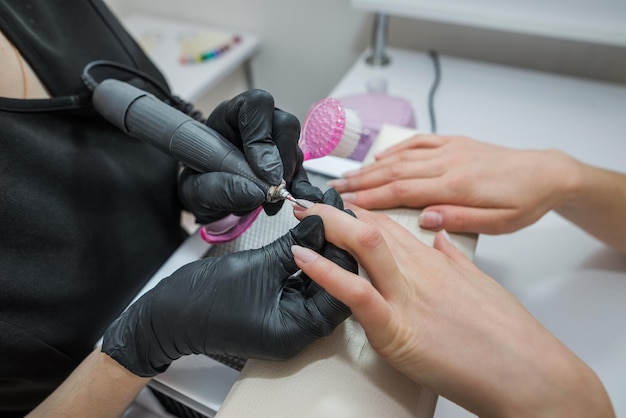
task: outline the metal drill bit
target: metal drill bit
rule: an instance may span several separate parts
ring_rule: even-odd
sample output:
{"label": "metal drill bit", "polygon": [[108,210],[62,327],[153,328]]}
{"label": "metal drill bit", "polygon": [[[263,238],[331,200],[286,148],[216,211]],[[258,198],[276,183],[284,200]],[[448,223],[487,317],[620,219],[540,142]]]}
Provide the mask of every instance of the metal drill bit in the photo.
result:
{"label": "metal drill bit", "polygon": [[307,209],[308,209],[308,206],[301,202],[297,199],[292,196],[285,188],[284,188],[280,190],[280,196],[284,199],[296,204],[301,207]]}

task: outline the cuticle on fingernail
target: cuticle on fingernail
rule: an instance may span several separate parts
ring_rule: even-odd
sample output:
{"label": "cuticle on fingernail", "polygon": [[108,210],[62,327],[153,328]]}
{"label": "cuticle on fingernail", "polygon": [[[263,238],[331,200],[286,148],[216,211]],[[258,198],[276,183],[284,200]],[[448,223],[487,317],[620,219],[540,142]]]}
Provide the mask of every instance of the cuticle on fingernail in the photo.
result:
{"label": "cuticle on fingernail", "polygon": [[305,210],[311,208],[315,203],[305,199],[296,199],[296,202],[293,203],[295,208],[302,209],[300,210]]}
{"label": "cuticle on fingernail", "polygon": [[356,200],[356,194],[354,193],[342,193],[341,196],[342,200],[346,202],[352,202]]}
{"label": "cuticle on fingernail", "polygon": [[419,224],[423,227],[428,228],[439,228],[443,224],[443,220],[442,215],[438,213],[433,211],[428,211],[424,212],[421,212],[418,217]]}
{"label": "cuticle on fingernail", "polygon": [[311,250],[301,246],[297,245],[293,245],[291,248],[292,253],[296,259],[298,259],[306,263],[312,262],[316,257],[316,253]]}

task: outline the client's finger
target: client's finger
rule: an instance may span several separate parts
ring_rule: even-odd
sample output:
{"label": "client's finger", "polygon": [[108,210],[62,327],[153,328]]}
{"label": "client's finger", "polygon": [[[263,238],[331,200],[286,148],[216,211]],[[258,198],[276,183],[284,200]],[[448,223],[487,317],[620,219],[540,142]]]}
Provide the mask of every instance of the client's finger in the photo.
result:
{"label": "client's finger", "polygon": [[436,249],[440,251],[463,267],[476,271],[479,271],[478,267],[468,258],[460,251],[455,247],[447,231],[445,230],[441,230],[436,234],[433,246]]}
{"label": "client's finger", "polygon": [[388,156],[406,149],[417,148],[432,148],[440,146],[447,141],[446,137],[437,135],[423,134],[418,134],[388,148],[376,154],[375,157],[378,160],[385,158]]}
{"label": "client's finger", "polygon": [[307,210],[296,210],[295,214],[300,219],[310,215],[318,215],[323,218],[326,239],[337,246],[350,252],[367,272],[374,284],[384,297],[388,290],[393,290],[396,286],[400,273],[394,259],[393,255],[382,234],[375,226],[369,225],[350,215],[331,206],[320,204],[316,204]]}
{"label": "client's finger", "polygon": [[415,261],[420,261],[420,266],[425,266],[432,263],[435,250],[420,240],[410,231],[389,216],[382,213],[369,211],[352,205],[348,205],[350,209],[354,211],[357,217],[361,220],[376,227],[382,234],[388,246],[393,249],[393,254],[397,264],[401,266],[410,264]]}
{"label": "client's finger", "polygon": [[317,283],[333,296],[349,307],[353,314],[365,329],[386,330],[391,317],[391,310],[384,298],[366,279],[345,270],[329,260],[309,249],[298,246],[292,246],[292,250],[297,266],[310,278]]}

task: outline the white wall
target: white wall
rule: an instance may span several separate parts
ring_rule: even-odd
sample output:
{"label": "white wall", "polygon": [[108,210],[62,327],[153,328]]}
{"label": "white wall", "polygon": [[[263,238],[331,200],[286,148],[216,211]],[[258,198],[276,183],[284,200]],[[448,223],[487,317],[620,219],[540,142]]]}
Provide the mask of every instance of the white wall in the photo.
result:
{"label": "white wall", "polygon": [[[371,15],[351,8],[350,0],[144,0],[107,0],[118,14],[137,12],[207,23],[215,26],[256,33],[261,37],[261,49],[253,61],[254,86],[270,91],[276,99],[277,105],[303,118],[310,105],[327,94],[370,41]],[[389,41],[391,45],[421,50],[435,49],[444,54],[615,82],[626,83],[626,48],[609,47],[548,39],[447,24],[392,17],[390,21]],[[221,87],[202,103],[201,108],[208,109],[214,104],[237,93],[243,85],[235,82]]]}
{"label": "white wall", "polygon": [[389,43],[397,46],[421,50],[433,48],[449,55],[575,76],[626,84],[626,47],[605,46],[596,44],[567,41],[528,35],[439,23],[402,18],[392,18]]}
{"label": "white wall", "polygon": [[[262,88],[272,93],[278,106],[302,118],[312,103],[326,96],[342,75],[346,71],[369,42],[369,24],[371,20],[368,14],[356,12],[351,8],[349,0],[315,0],[309,1],[285,0],[108,0],[109,5],[120,14],[137,12],[154,14],[160,16],[187,19],[194,22],[203,22],[214,26],[255,33],[261,37],[261,49],[252,62],[255,87]],[[205,110],[210,99],[199,106]]]}

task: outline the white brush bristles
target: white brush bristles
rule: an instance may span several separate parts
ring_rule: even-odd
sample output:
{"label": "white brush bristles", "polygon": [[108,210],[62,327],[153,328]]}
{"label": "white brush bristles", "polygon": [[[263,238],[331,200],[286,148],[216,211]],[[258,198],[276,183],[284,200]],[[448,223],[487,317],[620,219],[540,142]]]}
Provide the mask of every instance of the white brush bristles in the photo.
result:
{"label": "white brush bristles", "polygon": [[346,118],[345,128],[341,139],[336,147],[331,154],[338,157],[346,157],[353,153],[359,141],[362,131],[362,126],[358,114],[353,110],[349,109],[345,109],[345,120]]}

